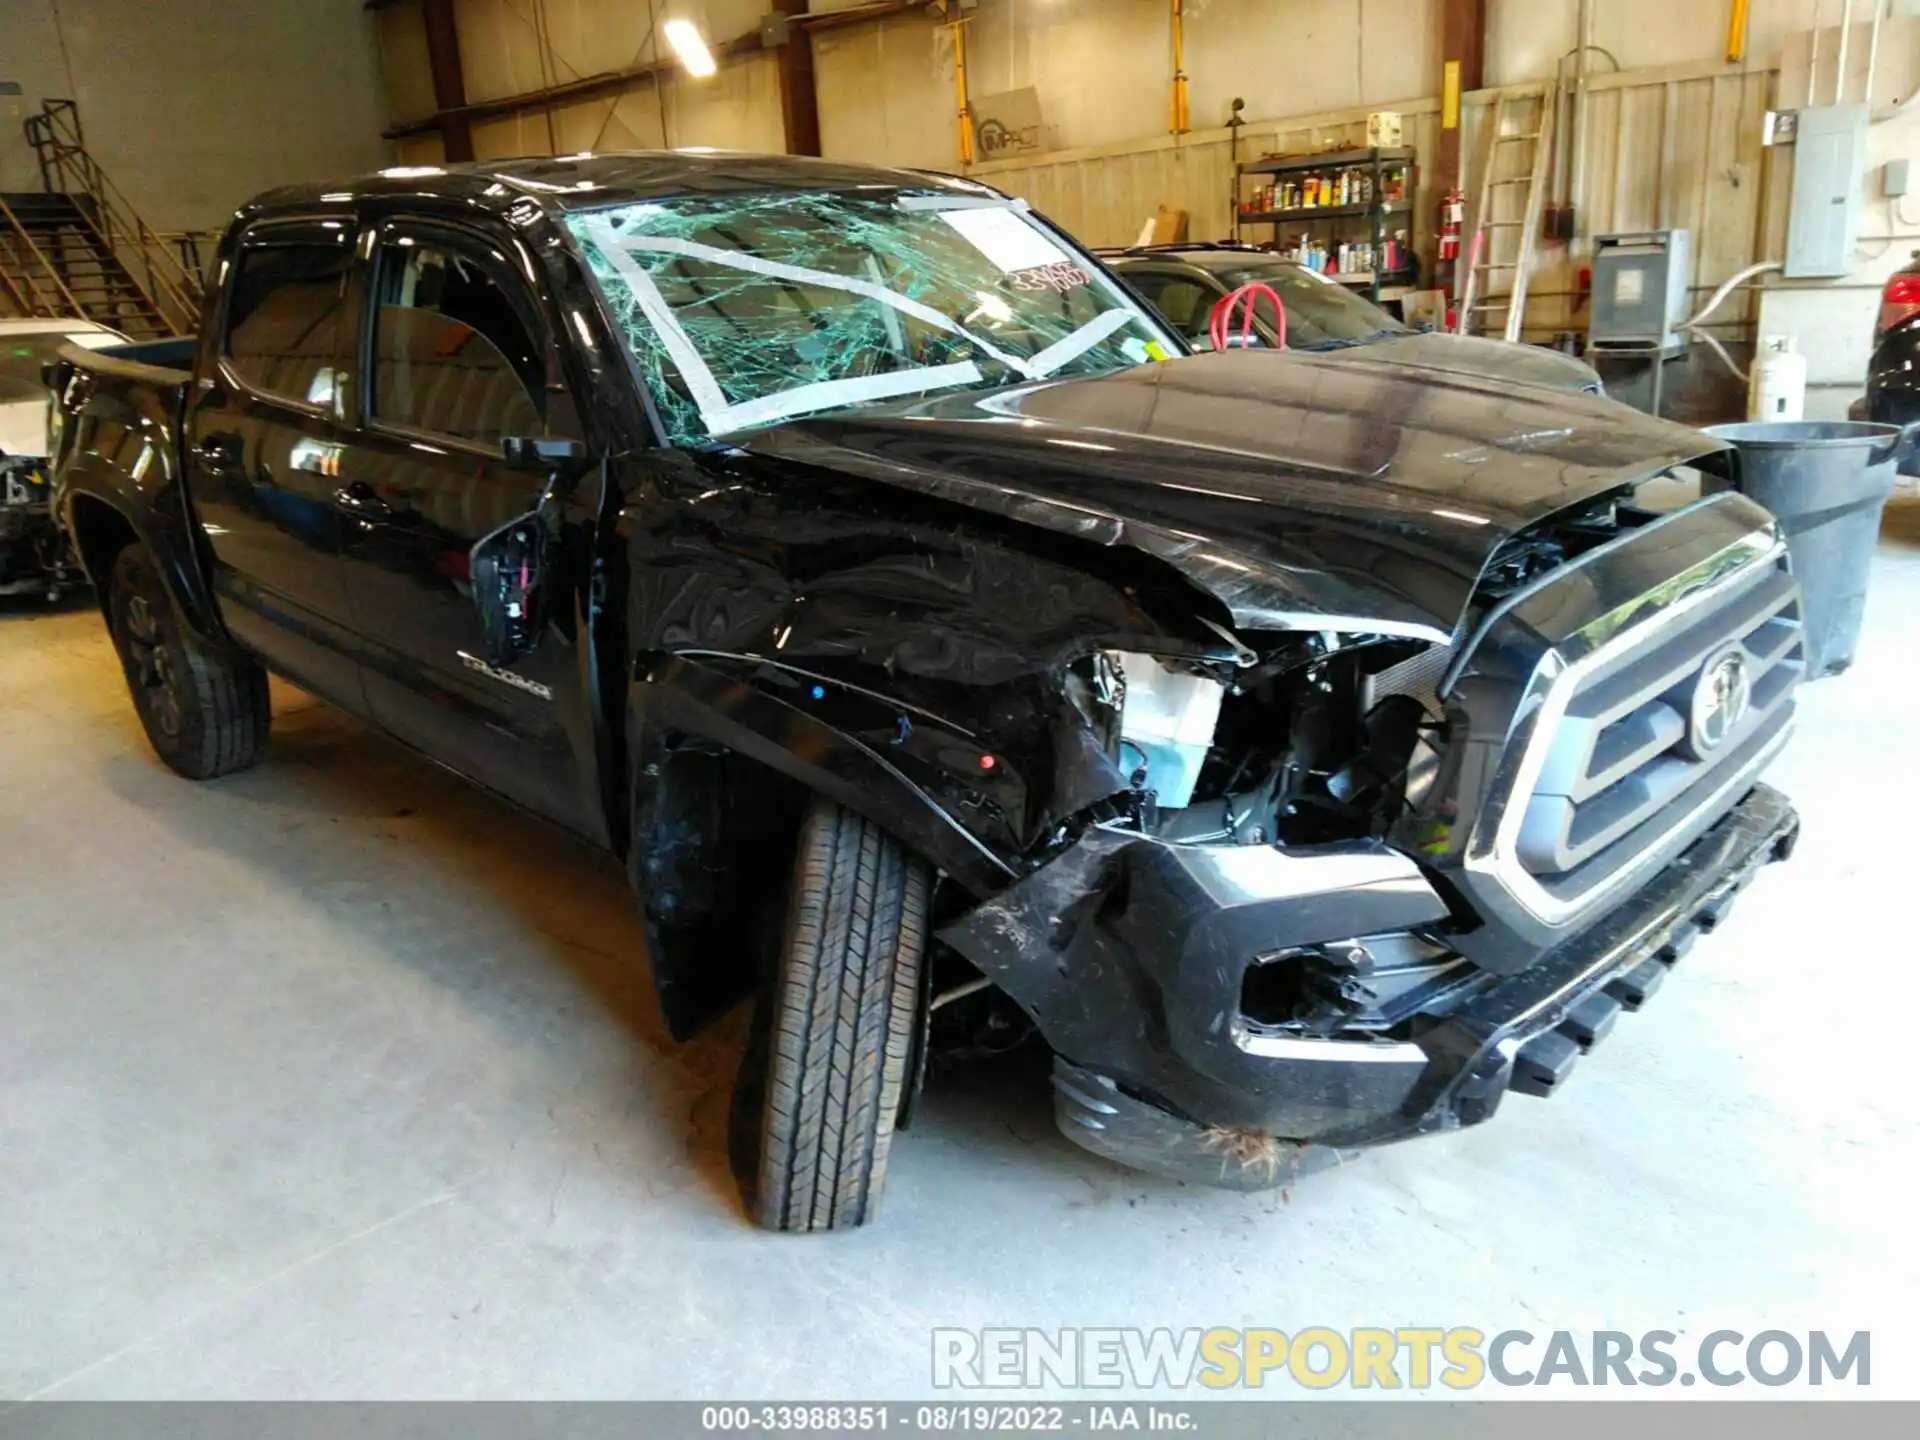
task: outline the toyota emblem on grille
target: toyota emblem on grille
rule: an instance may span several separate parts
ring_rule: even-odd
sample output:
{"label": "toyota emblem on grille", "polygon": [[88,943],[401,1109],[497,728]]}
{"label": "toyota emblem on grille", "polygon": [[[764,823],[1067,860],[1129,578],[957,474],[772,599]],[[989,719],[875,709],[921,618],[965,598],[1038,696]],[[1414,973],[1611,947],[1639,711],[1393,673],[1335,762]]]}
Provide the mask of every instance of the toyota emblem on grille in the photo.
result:
{"label": "toyota emblem on grille", "polygon": [[1721,746],[1738,730],[1751,709],[1752,684],[1744,649],[1736,646],[1710,659],[1703,669],[1693,695],[1690,720],[1692,745],[1695,753],[1703,757]]}

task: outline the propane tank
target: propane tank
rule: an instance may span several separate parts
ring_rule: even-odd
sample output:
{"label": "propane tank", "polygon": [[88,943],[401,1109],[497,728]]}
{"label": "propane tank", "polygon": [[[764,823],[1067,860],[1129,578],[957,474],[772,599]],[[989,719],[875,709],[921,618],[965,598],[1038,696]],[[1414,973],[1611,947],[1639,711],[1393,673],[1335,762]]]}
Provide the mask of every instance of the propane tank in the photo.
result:
{"label": "propane tank", "polygon": [[1748,420],[1760,422],[1798,422],[1804,418],[1808,373],[1807,359],[1798,352],[1792,337],[1767,337],[1762,343],[1751,373],[1748,402]]}

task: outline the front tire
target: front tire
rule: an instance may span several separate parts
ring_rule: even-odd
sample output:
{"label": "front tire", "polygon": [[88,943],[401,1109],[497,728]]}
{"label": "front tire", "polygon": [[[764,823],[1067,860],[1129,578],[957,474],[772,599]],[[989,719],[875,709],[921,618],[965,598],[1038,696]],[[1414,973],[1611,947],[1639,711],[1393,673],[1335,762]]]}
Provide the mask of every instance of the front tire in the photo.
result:
{"label": "front tire", "polygon": [[815,797],[801,828],[784,930],[774,973],[764,986],[735,1095],[736,1162],[756,1224],[776,1231],[809,1232],[858,1227],[874,1215],[916,1034],[932,869],[874,823],[832,802]]}
{"label": "front tire", "polygon": [[120,551],[111,568],[108,604],[109,627],[140,720],[156,753],[170,768],[190,779],[209,779],[246,768],[259,757],[270,727],[270,698],[265,670],[248,658],[211,653],[181,629],[164,586],[145,547],[135,542]]}

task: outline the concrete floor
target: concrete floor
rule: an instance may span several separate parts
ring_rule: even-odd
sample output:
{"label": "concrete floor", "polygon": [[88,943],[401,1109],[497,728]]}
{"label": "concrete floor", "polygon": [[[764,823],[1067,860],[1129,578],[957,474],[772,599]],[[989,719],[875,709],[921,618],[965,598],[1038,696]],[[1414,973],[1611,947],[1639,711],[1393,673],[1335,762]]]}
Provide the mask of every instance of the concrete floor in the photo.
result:
{"label": "concrete floor", "polygon": [[1644,1014],[1627,1018],[1554,1102],[1513,1097],[1491,1126],[1372,1154],[1281,1195],[1246,1197],[1163,1184],[1112,1168],[1055,1137],[1041,1093],[1004,1082],[942,1084],[896,1148],[883,1216],[863,1232],[814,1240],[765,1236],[744,1224],[725,1171],[720,1138],[740,1023],[682,1049],[665,1039],[642,968],[642,938],[619,870],[299,696],[283,692],[269,758],[251,773],[199,787],[164,772],[144,744],[95,613],[12,606],[0,621],[0,1397],[909,1397],[928,1390],[931,1326],[1474,1325],[1486,1329],[1873,1329],[1874,1394],[1916,1394],[1913,1063],[1916,750],[1920,750],[1920,501],[1890,511],[1861,664],[1806,694],[1800,736],[1773,776],[1805,809],[1807,837],[1794,864],[1770,871]]}

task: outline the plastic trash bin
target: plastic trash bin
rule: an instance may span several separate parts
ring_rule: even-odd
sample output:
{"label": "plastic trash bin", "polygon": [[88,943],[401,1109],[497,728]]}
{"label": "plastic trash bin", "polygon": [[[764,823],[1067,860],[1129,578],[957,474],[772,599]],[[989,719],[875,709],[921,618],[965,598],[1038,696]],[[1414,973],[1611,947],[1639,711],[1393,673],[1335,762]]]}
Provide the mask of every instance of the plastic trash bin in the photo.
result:
{"label": "plastic trash bin", "polygon": [[1739,450],[1738,480],[1729,482],[1708,476],[1705,488],[1710,492],[1733,488],[1774,512],[1787,537],[1794,570],[1803,590],[1810,679],[1839,674],[1851,666],[1856,653],[1882,512],[1896,482],[1897,470],[1920,428],[1857,422],[1778,422],[1717,426],[1705,433],[1733,444]]}

